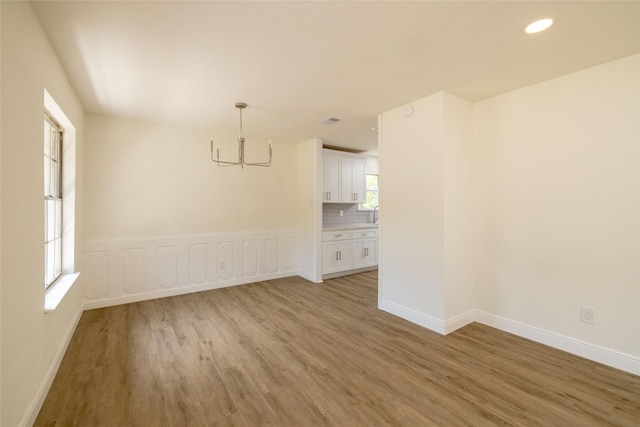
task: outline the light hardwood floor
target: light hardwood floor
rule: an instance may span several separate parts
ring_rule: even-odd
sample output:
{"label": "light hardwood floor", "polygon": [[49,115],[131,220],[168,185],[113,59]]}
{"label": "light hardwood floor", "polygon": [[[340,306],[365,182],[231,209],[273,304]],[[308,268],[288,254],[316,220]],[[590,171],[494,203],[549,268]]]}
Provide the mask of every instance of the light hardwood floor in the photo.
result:
{"label": "light hardwood floor", "polygon": [[640,426],[640,378],[479,324],[473,324],[444,337],[377,309],[377,273],[369,272],[312,284],[300,278],[282,279],[84,312],[35,426],[296,426],[319,425],[344,426],[487,426],[491,425],[542,426]]}

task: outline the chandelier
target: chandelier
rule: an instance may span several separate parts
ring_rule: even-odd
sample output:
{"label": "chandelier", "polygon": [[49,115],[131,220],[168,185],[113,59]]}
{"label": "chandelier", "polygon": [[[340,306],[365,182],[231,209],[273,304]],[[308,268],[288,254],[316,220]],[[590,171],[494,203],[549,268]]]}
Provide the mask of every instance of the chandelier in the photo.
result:
{"label": "chandelier", "polygon": [[248,162],[245,157],[245,138],[242,132],[242,110],[246,108],[247,104],[243,102],[236,102],[235,107],[239,109],[240,123],[240,131],[237,138],[238,146],[238,155],[236,161],[226,161],[220,160],[220,152],[219,148],[216,148],[216,157],[214,160],[214,143],[212,138],[211,141],[211,161],[218,164],[219,167],[230,166],[235,166],[240,165],[243,169],[245,165],[250,166],[254,166],[267,167],[271,166],[272,156],[272,147],[271,140],[269,140],[269,159],[265,162]]}

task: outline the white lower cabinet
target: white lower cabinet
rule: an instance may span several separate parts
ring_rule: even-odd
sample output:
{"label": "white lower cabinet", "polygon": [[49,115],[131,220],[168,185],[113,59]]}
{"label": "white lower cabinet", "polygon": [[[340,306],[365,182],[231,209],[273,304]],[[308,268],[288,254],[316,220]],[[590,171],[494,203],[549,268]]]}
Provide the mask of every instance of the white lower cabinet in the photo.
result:
{"label": "white lower cabinet", "polygon": [[329,274],[369,267],[373,267],[377,265],[377,229],[354,229],[350,230],[342,230],[334,232],[323,232],[323,266],[322,270],[323,274]]}
{"label": "white lower cabinet", "polygon": [[338,241],[336,242],[323,242],[323,274],[332,273],[351,269],[351,241]]}
{"label": "white lower cabinet", "polygon": [[373,238],[374,239],[358,240],[352,240],[352,266],[354,269],[368,267],[377,265],[377,239]]}

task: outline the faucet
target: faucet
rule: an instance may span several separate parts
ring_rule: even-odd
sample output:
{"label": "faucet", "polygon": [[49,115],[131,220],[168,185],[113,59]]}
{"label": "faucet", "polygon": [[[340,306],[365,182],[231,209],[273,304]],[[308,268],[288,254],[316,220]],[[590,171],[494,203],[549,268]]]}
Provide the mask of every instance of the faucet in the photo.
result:
{"label": "faucet", "polygon": [[[374,207],[372,217],[372,223],[375,224],[377,223],[377,220],[379,220],[379,205]],[[378,218],[376,218],[376,210],[378,210]]]}

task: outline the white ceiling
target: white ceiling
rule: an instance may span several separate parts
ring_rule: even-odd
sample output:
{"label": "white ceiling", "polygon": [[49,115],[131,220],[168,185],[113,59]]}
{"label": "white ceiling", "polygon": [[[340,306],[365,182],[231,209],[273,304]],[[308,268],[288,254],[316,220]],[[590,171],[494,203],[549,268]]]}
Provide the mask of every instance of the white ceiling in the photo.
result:
{"label": "white ceiling", "polygon": [[[275,141],[295,143],[319,136],[331,145],[368,151],[377,150],[376,124],[378,114],[445,89],[472,102],[625,56],[640,52],[640,1],[560,2],[523,1],[369,2],[214,2],[148,1],[136,2],[64,1],[32,1],[32,5],[85,108],[89,112],[184,125],[227,133],[237,133],[239,117],[233,103],[243,101],[250,105],[244,113],[244,129],[248,137],[271,138]],[[523,30],[528,23],[542,17],[553,17],[556,23],[544,33],[527,36]],[[343,121],[327,126],[320,123],[332,115]]]}

